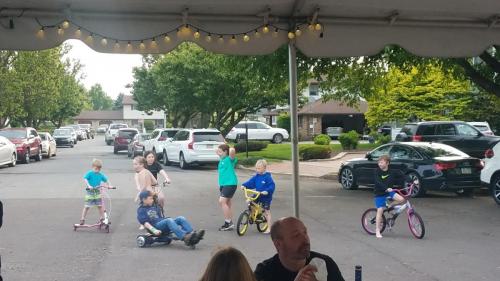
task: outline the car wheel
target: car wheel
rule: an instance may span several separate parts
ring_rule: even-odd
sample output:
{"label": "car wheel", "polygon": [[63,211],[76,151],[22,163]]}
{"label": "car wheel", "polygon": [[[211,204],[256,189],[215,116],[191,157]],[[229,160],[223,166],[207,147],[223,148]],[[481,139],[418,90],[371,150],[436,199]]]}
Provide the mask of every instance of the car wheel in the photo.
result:
{"label": "car wheel", "polygon": [[23,163],[28,164],[29,164],[31,159],[30,158],[30,152],[28,149],[25,153]]}
{"label": "car wheel", "polygon": [[340,181],[343,188],[344,189],[348,190],[357,189],[357,184],[355,180],[354,174],[352,168],[348,167],[344,167],[346,168],[343,168],[340,174]]}
{"label": "car wheel", "polygon": [[108,141],[110,140],[106,141],[106,143],[108,146],[112,144],[112,141]]}
{"label": "car wheel", "polygon": [[460,197],[473,197],[474,193],[474,189],[472,188],[465,188],[455,191],[455,193]]}
{"label": "car wheel", "polygon": [[283,140],[283,136],[280,134],[275,134],[272,139],[273,143],[278,144],[282,142]]}
{"label": "car wheel", "polygon": [[14,167],[16,166],[17,158],[15,153],[13,153],[11,159],[11,163],[9,165],[10,167]]}
{"label": "car wheel", "polygon": [[42,150],[40,146],[38,149],[38,153],[35,157],[35,161],[42,161],[43,157],[42,154]]}
{"label": "car wheel", "polygon": [[164,149],[163,153],[163,157],[162,155],[163,161],[164,166],[169,166],[170,164],[170,162],[167,155],[166,151]]}
{"label": "car wheel", "polygon": [[500,205],[500,174],[497,174],[492,180],[490,184],[491,186],[491,190],[492,196],[495,202]]}
{"label": "car wheel", "polygon": [[48,160],[51,156],[51,152],[52,153],[50,150],[50,147],[49,149],[46,157]]}
{"label": "car wheel", "polygon": [[130,158],[132,157],[132,152],[131,154],[130,150],[127,150],[127,157]]}
{"label": "car wheel", "polygon": [[115,153],[113,154],[118,154],[118,151],[115,147],[113,152]]}
{"label": "car wheel", "polygon": [[417,173],[413,172],[409,172],[406,176],[404,183],[405,188],[410,186],[413,182],[413,188],[411,194],[412,198],[424,196],[426,191],[425,190],[422,185],[422,183],[420,177]]}
{"label": "car wheel", "polygon": [[71,149],[72,148],[74,148],[74,143],[72,141],[70,144]]}
{"label": "car wheel", "polygon": [[181,153],[179,159],[179,165],[181,169],[186,169],[188,168],[188,164],[185,160],[183,153]]}

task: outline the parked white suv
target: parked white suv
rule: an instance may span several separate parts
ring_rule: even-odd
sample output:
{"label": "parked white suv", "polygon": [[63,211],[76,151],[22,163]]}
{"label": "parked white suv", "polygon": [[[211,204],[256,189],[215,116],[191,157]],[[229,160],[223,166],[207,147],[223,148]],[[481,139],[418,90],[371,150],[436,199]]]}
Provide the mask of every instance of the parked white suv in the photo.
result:
{"label": "parked white suv", "polygon": [[114,141],[114,140],[118,133],[118,130],[121,128],[128,128],[128,125],[126,124],[110,124],[105,134],[105,141],[107,145],[111,145]]}
{"label": "parked white suv", "polygon": [[226,139],[236,141],[240,140],[245,139],[245,130],[246,132],[245,124],[248,124],[248,140],[266,140],[271,141],[275,143],[280,143],[284,140],[289,139],[289,134],[285,129],[279,128],[273,128],[266,124],[261,122],[251,121],[242,121],[232,128],[230,132],[227,134]]}
{"label": "parked white suv", "polygon": [[161,159],[162,155],[163,157],[163,152],[165,144],[168,140],[174,137],[174,135],[181,129],[171,128],[165,128],[163,129],[155,129],[151,134],[150,139],[146,140],[144,143],[144,150],[147,151],[152,151],[156,153],[157,159]]}
{"label": "parked white suv", "polygon": [[486,150],[484,159],[485,165],[481,172],[481,182],[488,185],[491,191],[493,198],[497,204],[500,204],[500,142],[497,142],[491,149]]}
{"label": "parked white suv", "polygon": [[219,162],[219,157],[217,153],[218,146],[225,143],[224,138],[218,130],[214,129],[180,129],[173,138],[166,142],[162,157],[163,163],[165,165],[169,165],[173,162],[178,163],[181,169],[185,169],[192,164],[206,164]]}
{"label": "parked white suv", "polygon": [[486,135],[490,135],[493,136],[494,134],[494,133],[491,129],[488,122],[466,122],[469,124],[473,126],[478,129],[482,133]]}

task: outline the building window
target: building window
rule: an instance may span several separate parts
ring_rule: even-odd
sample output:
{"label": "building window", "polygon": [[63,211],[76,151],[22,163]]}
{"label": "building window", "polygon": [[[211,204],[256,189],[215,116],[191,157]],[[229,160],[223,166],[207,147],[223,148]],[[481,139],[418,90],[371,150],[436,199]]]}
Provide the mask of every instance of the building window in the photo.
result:
{"label": "building window", "polygon": [[314,97],[319,95],[319,84],[317,83],[313,83],[309,84],[309,96],[310,96]]}
{"label": "building window", "polygon": [[131,110],[134,110],[134,105],[131,105]]}

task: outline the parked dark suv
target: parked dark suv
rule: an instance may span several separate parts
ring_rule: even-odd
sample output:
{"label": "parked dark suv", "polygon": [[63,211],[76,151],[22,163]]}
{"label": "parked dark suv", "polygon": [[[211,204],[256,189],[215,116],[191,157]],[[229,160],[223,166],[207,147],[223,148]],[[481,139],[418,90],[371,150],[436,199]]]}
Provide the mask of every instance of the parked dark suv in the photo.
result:
{"label": "parked dark suv", "polygon": [[430,121],[426,122],[409,123],[404,126],[401,131],[396,137],[396,141],[405,142],[417,141],[430,142],[437,142],[446,144],[454,147],[464,152],[473,157],[479,158],[481,159],[485,157],[485,153],[492,145],[500,140],[500,137],[485,135],[473,126],[461,121]]}

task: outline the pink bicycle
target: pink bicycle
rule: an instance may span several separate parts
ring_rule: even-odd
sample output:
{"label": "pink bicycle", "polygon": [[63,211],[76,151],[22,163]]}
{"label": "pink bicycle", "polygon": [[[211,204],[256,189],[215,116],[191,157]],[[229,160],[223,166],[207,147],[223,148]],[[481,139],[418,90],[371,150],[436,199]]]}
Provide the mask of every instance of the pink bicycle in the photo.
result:
{"label": "pink bicycle", "polygon": [[[425,234],[425,228],[424,223],[420,215],[414,209],[409,200],[411,194],[413,189],[414,183],[412,183],[404,189],[394,189],[394,191],[404,197],[406,201],[404,204],[397,206],[391,206],[383,211],[380,231],[381,233],[388,227],[390,231],[395,224],[395,223],[398,216],[406,209],[408,221],[408,225],[412,234],[418,239],[422,239]],[[377,208],[370,208],[365,211],[362,216],[361,221],[363,229],[370,235],[375,235]],[[386,201],[390,201],[389,197]],[[388,218],[385,217],[387,213]]]}
{"label": "pink bicycle", "polygon": [[[94,224],[75,224],[74,223],[73,228],[75,232],[78,228],[95,228],[99,230],[103,230],[109,234],[110,228],[111,221],[110,223],[111,209],[112,205],[111,204],[111,198],[107,192],[107,190],[112,189],[116,189],[116,187],[110,186],[106,186],[101,185],[99,188],[102,198],[102,205],[104,212],[104,219],[99,221]],[[105,202],[107,199],[109,202],[109,209],[107,209]],[[91,189],[87,188],[85,189],[88,191]]]}

